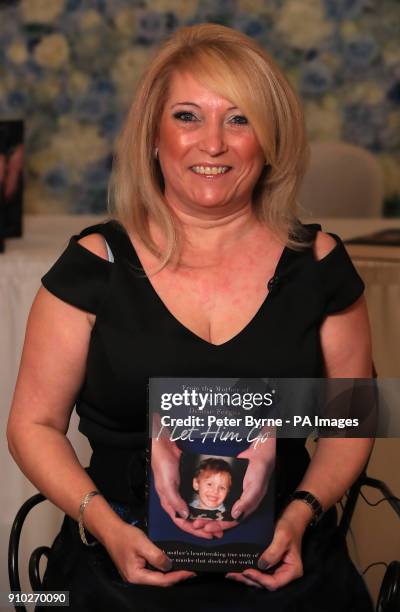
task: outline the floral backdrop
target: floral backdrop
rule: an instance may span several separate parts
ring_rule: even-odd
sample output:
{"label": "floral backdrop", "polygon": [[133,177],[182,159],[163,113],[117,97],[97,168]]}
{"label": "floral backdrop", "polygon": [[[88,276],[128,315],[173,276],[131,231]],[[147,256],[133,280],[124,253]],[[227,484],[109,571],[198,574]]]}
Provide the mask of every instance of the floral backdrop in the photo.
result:
{"label": "floral backdrop", "polygon": [[105,211],[108,181],[114,142],[139,76],[156,44],[179,26],[207,21],[221,23],[238,29],[255,38],[276,60],[302,97],[305,109],[308,133],[311,140],[340,139],[365,147],[377,156],[384,172],[387,206],[400,204],[400,44],[400,2],[396,0],[19,0],[0,0],[0,118],[24,118],[26,122],[27,164],[25,206],[29,212],[55,212],[86,213]]}

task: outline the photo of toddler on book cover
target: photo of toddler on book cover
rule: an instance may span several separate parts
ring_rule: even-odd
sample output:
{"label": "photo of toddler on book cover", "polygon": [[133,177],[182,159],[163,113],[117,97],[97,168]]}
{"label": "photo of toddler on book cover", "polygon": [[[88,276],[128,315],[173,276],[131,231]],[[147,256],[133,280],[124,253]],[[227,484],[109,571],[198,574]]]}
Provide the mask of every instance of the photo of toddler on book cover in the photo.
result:
{"label": "photo of toddler on book cover", "polygon": [[187,460],[198,456],[182,455],[181,466],[181,492],[182,496],[188,503],[190,513],[188,519],[193,520],[200,518],[205,518],[215,520],[233,520],[230,513],[230,509],[226,502],[233,485],[233,469],[231,466],[232,458],[212,457],[207,457],[201,460],[192,472],[193,474],[191,485],[194,493],[192,499],[188,499],[185,491],[187,483],[188,477],[191,473],[190,468],[193,461]]}

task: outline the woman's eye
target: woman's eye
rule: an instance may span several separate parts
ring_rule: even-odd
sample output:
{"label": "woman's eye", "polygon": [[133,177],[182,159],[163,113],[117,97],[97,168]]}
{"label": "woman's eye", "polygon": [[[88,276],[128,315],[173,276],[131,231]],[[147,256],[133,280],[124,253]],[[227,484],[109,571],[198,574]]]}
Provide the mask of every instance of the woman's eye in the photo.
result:
{"label": "woman's eye", "polygon": [[247,118],[243,115],[234,115],[236,116],[232,117],[230,121],[235,124],[241,125],[245,125],[249,123],[248,122]]}
{"label": "woman's eye", "polygon": [[184,122],[191,122],[195,120],[196,120],[196,118],[194,114],[190,112],[186,111],[181,111],[174,114],[174,118],[175,118]]}

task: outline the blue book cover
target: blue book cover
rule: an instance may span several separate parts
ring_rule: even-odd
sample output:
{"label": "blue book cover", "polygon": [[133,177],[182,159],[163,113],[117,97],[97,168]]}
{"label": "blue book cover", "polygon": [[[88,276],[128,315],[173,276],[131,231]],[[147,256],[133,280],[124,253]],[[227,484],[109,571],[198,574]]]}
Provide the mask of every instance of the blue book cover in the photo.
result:
{"label": "blue book cover", "polygon": [[[195,379],[158,379],[149,380],[149,441],[147,487],[147,530],[149,538],[166,553],[173,563],[174,569],[214,572],[240,571],[257,565],[258,558],[271,542],[274,528],[274,465],[275,439],[262,427],[246,427],[242,404],[224,405],[201,400],[193,394],[193,389],[215,394],[227,389],[232,396],[232,380],[224,384]],[[234,386],[234,394],[249,393],[249,380],[243,388]],[[263,458],[267,456],[265,469],[253,469]],[[235,512],[243,501],[247,510],[238,516]],[[187,401],[181,401],[189,385],[191,395],[186,395]],[[165,397],[175,398],[175,402],[165,403]],[[258,476],[261,482],[253,482]]]}

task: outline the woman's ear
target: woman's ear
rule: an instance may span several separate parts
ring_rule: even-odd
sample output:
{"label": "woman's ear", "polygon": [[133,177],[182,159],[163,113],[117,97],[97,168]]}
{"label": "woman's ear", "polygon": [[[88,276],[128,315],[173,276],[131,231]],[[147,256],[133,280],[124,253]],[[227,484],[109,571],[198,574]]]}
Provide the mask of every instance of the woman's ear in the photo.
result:
{"label": "woman's ear", "polygon": [[198,480],[197,478],[193,478],[192,484],[193,488],[196,492],[199,490],[199,485]]}

